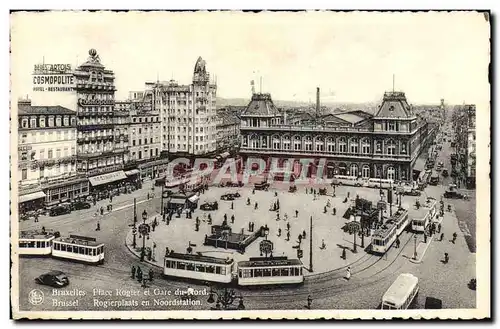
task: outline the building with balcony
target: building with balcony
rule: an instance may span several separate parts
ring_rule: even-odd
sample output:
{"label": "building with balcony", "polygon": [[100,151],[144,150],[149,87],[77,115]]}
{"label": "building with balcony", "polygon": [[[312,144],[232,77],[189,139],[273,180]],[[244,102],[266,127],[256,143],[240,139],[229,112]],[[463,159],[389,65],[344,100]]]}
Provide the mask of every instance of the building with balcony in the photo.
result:
{"label": "building with balcony", "polygon": [[32,106],[30,99],[25,99],[18,102],[18,173],[20,210],[25,211],[35,205],[52,205],[68,199],[88,195],[88,180],[84,177],[78,176],[76,168],[77,154],[76,112],[60,106]]}
{"label": "building with balcony", "polygon": [[151,107],[160,114],[161,128],[160,140],[162,152],[174,157],[213,156],[216,152],[217,145],[216,140],[216,92],[217,88],[215,83],[210,83],[210,76],[206,69],[206,62],[200,57],[197,61],[194,68],[192,83],[188,85],[179,85],[174,79],[167,82],[146,83],[146,91],[144,97],[145,104],[152,104]]}
{"label": "building with balcony", "polygon": [[324,171],[329,178],[335,175],[347,175],[367,178],[378,177],[393,179],[399,181],[410,181],[419,174],[413,171],[414,164],[419,155],[433,139],[436,132],[434,128],[430,131],[427,122],[417,117],[408,103],[404,92],[386,92],[375,114],[359,111],[354,111],[322,114],[319,110],[319,101],[315,113],[302,114],[299,119],[288,119],[286,113],[275,106],[269,94],[254,94],[246,109],[241,115],[241,143],[240,154],[244,159],[250,157],[265,158],[270,166],[270,158],[280,158],[280,166],[285,159],[296,158],[293,169],[297,176],[301,171],[300,158],[314,158],[314,163],[310,165],[307,172],[309,176],[317,174],[319,159],[326,159]]}
{"label": "building with balcony", "polygon": [[455,135],[456,152],[458,156],[458,184],[465,184],[467,188],[475,188],[476,168],[476,105],[464,105],[462,106],[456,106],[452,119]]}
{"label": "building with balcony", "polygon": [[[126,133],[115,127],[122,117],[115,114],[115,90],[114,81],[115,77],[113,71],[106,69],[101,62],[96,50],[90,49],[88,60],[82,64],[74,71],[77,102],[77,171],[88,176],[93,188],[106,186],[110,184],[115,184],[126,177],[123,171],[124,162],[128,161],[128,145],[125,139]],[[116,140],[115,134],[119,136]]]}
{"label": "building with balcony", "polygon": [[160,144],[161,124],[159,112],[153,111],[131,110],[129,121],[130,157],[131,161],[137,164],[137,168],[140,172],[141,177],[145,177],[154,178],[159,176],[159,174],[164,172],[168,163],[168,159],[164,159],[160,162],[161,142]]}
{"label": "building with balcony", "polygon": [[217,153],[232,152],[239,148],[240,142],[240,120],[235,113],[229,110],[225,109],[219,109],[217,112],[216,125],[216,129],[217,133],[216,137],[217,145]]}

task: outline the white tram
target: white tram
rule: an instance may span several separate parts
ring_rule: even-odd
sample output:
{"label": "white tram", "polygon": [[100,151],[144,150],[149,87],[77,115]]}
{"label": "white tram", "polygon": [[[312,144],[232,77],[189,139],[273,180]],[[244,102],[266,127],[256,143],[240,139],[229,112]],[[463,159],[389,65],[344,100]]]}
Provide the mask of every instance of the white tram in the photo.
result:
{"label": "white tram", "polygon": [[172,252],[164,257],[164,275],[167,276],[192,279],[204,281],[224,283],[230,283],[232,280],[232,275],[235,263],[233,259],[229,258],[225,259],[207,256],[175,253]]}
{"label": "white tram", "polygon": [[93,264],[102,264],[104,261],[104,244],[96,242],[95,238],[74,235],[70,235],[70,237],[60,237],[53,240],[52,256],[56,258],[68,259]]}
{"label": "white tram", "polygon": [[238,262],[238,285],[244,286],[263,285],[288,284],[299,284],[304,282],[303,269],[303,265],[299,259],[289,259],[286,257],[280,257],[266,258],[258,257],[256,258],[251,258],[247,261]]}
{"label": "white tram", "polygon": [[59,232],[50,231],[46,230],[30,230],[28,231],[20,231],[20,234],[18,242],[19,247],[18,251],[20,255],[50,255],[52,252],[52,244],[54,239],[59,236]]}
{"label": "white tram", "polygon": [[388,251],[397,238],[404,230],[409,224],[408,211],[400,207],[396,213],[373,234],[372,239],[372,252],[380,254],[383,254]]}
{"label": "white tram", "polygon": [[435,217],[437,213],[437,202],[435,198],[428,197],[425,203],[420,205],[419,209],[415,209],[412,217],[411,226],[412,230],[415,232],[423,233],[429,224]]}

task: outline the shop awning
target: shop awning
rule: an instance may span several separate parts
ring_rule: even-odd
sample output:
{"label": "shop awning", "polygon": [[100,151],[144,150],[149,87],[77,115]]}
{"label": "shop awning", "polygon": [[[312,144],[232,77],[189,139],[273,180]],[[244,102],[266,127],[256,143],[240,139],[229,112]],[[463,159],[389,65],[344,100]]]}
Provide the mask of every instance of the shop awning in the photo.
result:
{"label": "shop awning", "polygon": [[43,191],[40,191],[20,196],[18,202],[20,203],[37,199],[44,198],[46,197],[46,195]]}
{"label": "shop awning", "polygon": [[230,154],[229,152],[224,152],[219,155],[223,158],[227,158]]}
{"label": "shop awning", "polygon": [[185,204],[186,199],[175,198],[171,198],[169,201],[169,203],[174,204]]}
{"label": "shop awning", "polygon": [[198,195],[195,195],[191,196],[188,200],[193,203],[197,202],[199,200],[199,196]]}
{"label": "shop awning", "polygon": [[109,183],[127,178],[124,171],[117,171],[110,173],[92,177],[90,177],[89,180],[92,185],[92,186],[96,186]]}
{"label": "shop awning", "polygon": [[413,167],[413,170],[420,172],[424,171],[425,167],[426,159],[422,158],[424,157],[419,157],[416,161]]}
{"label": "shop awning", "polygon": [[131,169],[133,170],[126,171],[124,172],[126,176],[131,176],[139,173],[140,171],[137,169]]}

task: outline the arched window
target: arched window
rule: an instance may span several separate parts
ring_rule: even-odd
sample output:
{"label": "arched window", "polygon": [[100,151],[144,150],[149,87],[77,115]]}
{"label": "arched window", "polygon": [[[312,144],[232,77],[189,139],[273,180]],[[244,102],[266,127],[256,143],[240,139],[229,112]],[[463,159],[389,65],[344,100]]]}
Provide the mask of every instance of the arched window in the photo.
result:
{"label": "arched window", "polygon": [[354,164],[351,164],[349,171],[349,175],[352,176],[353,176],[357,177],[358,175],[358,165]]}
{"label": "arched window", "polygon": [[256,135],[251,135],[250,140],[250,145],[251,143],[250,147],[253,148],[260,148],[260,140],[258,136]]}
{"label": "arched window", "polygon": [[381,152],[382,154],[382,141],[380,140],[376,140],[375,143],[375,152],[380,154]]}
{"label": "arched window", "polygon": [[296,151],[300,151],[301,149],[301,143],[302,145],[301,137],[299,136],[294,136],[294,150]]}
{"label": "arched window", "polygon": [[305,152],[306,151],[312,151],[312,137],[310,136],[306,136],[304,139]]}
{"label": "arched window", "polygon": [[279,135],[273,135],[272,138],[272,146],[274,150],[280,150],[281,148],[281,141]]}
{"label": "arched window", "polygon": [[370,178],[370,167],[368,165],[364,165],[362,168],[362,177],[365,178]]}
{"label": "arched window", "polygon": [[400,152],[402,154],[407,154],[407,143],[408,142],[404,141],[399,142],[401,143]]}
{"label": "arched window", "polygon": [[351,138],[349,142],[349,152],[352,153],[357,154],[359,150],[358,138]]}
{"label": "arched window", "polygon": [[394,167],[390,166],[389,168],[388,166],[387,173],[387,179],[391,179],[394,180],[395,178],[395,171]]}
{"label": "arched window", "polygon": [[396,153],[396,146],[394,140],[390,139],[386,142],[387,148],[386,146],[387,152],[385,152],[389,155],[395,155]]}
{"label": "arched window", "polygon": [[362,141],[362,153],[365,154],[369,154],[371,153],[371,149],[370,140],[368,138],[364,138]]}
{"label": "arched window", "polygon": [[336,144],[334,139],[332,138],[328,138],[327,141],[327,151],[330,153],[335,153],[336,151]]}
{"label": "arched window", "polygon": [[283,149],[285,150],[289,150],[291,149],[290,142],[290,136],[288,135],[284,135],[283,138]]}
{"label": "arched window", "polygon": [[346,139],[342,137],[342,138],[339,139],[339,152],[341,153],[345,153],[347,152],[347,148]]}
{"label": "arched window", "polygon": [[244,147],[247,147],[248,145],[248,137],[249,136],[246,135],[242,136],[242,143]]}
{"label": "arched window", "polygon": [[322,137],[317,137],[315,140],[315,150],[319,152],[323,152],[324,150],[324,141]]}

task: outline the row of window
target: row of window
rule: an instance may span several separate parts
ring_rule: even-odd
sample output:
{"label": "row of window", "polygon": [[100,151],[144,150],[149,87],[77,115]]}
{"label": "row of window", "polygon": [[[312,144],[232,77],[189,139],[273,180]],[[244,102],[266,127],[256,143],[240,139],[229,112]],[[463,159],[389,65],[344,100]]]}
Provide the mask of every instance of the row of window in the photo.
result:
{"label": "row of window", "polygon": [[160,122],[160,120],[159,116],[155,116],[153,117],[132,117],[132,122],[135,123],[139,123],[156,122]]}
{"label": "row of window", "polygon": [[[157,147],[155,150],[151,149],[149,151],[149,157],[147,157],[147,150],[144,151],[144,156],[145,160],[147,158],[157,157],[159,155],[159,151]],[[132,159],[137,160],[142,160],[143,158],[143,151],[139,151],[136,153],[137,152],[132,152],[131,157],[132,155]],[[153,152],[154,150],[154,154]]]}
{"label": "row of window", "polygon": [[[71,165],[67,163],[62,164],[64,165],[59,165],[57,164],[53,166],[49,169],[45,167],[39,167],[38,169],[35,167],[31,167],[31,173],[33,174],[37,172],[38,170],[39,174],[39,178],[49,177],[54,176],[61,174],[72,172],[74,171],[74,165]],[[23,181],[28,179],[28,168],[24,168],[22,169],[21,170],[21,180],[24,180]]]}
{"label": "row of window", "polygon": [[31,133],[24,132],[20,134],[19,143],[22,144],[29,143],[48,142],[69,140],[74,139],[76,134],[76,129],[62,130],[51,131],[47,131],[29,132]]}
{"label": "row of window", "polygon": [[34,117],[20,116],[19,121],[19,128],[25,128],[56,127],[60,127],[72,125],[75,125],[75,117],[67,115],[68,116],[50,116],[47,118],[41,115],[40,116]]}
{"label": "row of window", "polygon": [[[155,142],[153,142],[153,138],[151,137],[149,140],[149,144],[158,143],[159,143],[159,136],[155,137]],[[142,139],[137,139],[137,145],[142,145]],[[144,138],[144,145],[148,144],[148,138]],[[132,140],[132,146],[136,146],[136,139]]]}
{"label": "row of window", "polygon": [[48,241],[29,241],[19,240],[19,248],[42,248],[51,247],[52,245],[52,240]]}
{"label": "row of window", "polygon": [[114,124],[114,120],[111,118],[103,117],[99,117],[97,118],[88,118],[80,119],[78,120],[78,124],[79,126],[94,125],[102,125],[107,124],[105,125],[110,125]]}
{"label": "row of window", "polygon": [[180,270],[192,271],[206,273],[210,273],[223,275],[230,274],[230,269],[226,269],[228,266],[209,265],[201,264],[195,264],[188,262],[168,260],[165,260],[165,268],[175,269]]}
{"label": "row of window", "polygon": [[[57,148],[55,154],[54,158],[54,149],[51,148],[47,149],[47,159],[60,159],[61,156],[66,157],[71,156],[76,154],[74,146],[71,146],[71,153],[68,146],[63,148],[63,153],[61,153],[61,148]],[[24,151],[20,152],[20,161],[33,160],[45,160],[46,148],[38,149],[39,155],[38,159],[36,155],[37,150]]]}
{"label": "row of window", "polygon": [[252,269],[239,269],[239,277],[242,278],[265,277],[289,276],[302,276],[302,268],[296,267],[288,267],[286,268],[274,268]]}
{"label": "row of window", "polygon": [[54,242],[53,247],[53,249],[59,251],[76,253],[78,254],[92,256],[96,256],[101,254],[104,253],[104,246],[96,247],[76,246],[64,244],[62,243]]}
{"label": "row of window", "polygon": [[80,131],[78,133],[78,138],[91,137],[98,137],[102,136],[104,137],[109,136],[113,136],[113,130],[111,129],[102,129],[97,131],[93,130],[88,132],[84,132]]}
{"label": "row of window", "polygon": [[[212,147],[215,147],[215,143],[208,143],[206,144],[200,145],[196,144],[195,146],[195,150],[208,150]],[[177,150],[187,150],[186,145],[184,142],[181,146],[181,144],[177,144]],[[176,144],[172,143],[170,144],[170,148],[174,149]]]}

